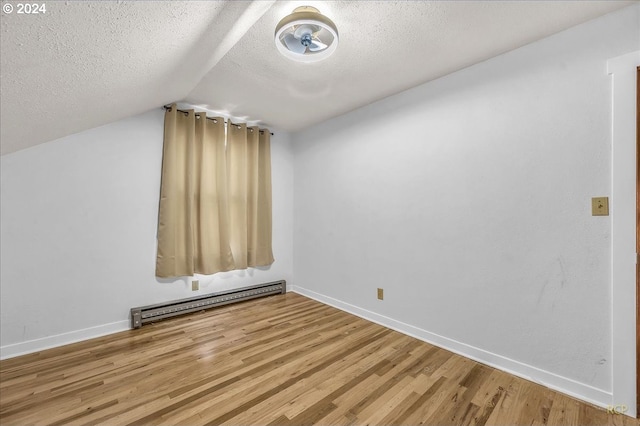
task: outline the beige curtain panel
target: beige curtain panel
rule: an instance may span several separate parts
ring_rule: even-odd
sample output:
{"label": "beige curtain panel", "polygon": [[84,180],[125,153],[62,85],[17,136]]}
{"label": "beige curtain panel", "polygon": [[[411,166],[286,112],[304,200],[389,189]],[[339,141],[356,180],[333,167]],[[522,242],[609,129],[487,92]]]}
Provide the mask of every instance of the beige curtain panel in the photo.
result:
{"label": "beige curtain panel", "polygon": [[181,112],[173,105],[165,114],[164,144],[158,227],[158,240],[156,277],[192,276],[196,273],[206,274],[273,264],[270,138],[269,131],[230,122],[225,134],[225,124],[222,118],[211,119],[192,110]]}

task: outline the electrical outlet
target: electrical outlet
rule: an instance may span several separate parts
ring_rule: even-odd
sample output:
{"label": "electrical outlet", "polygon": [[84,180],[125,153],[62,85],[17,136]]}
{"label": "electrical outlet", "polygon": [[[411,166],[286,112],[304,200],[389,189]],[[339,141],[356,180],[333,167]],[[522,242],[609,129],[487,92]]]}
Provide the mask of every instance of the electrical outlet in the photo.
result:
{"label": "electrical outlet", "polygon": [[383,292],[385,291],[381,288],[378,288],[377,291],[377,297],[379,300],[383,300],[384,296]]}
{"label": "electrical outlet", "polygon": [[192,284],[192,291],[196,291],[199,290],[199,280],[193,280],[191,284]]}

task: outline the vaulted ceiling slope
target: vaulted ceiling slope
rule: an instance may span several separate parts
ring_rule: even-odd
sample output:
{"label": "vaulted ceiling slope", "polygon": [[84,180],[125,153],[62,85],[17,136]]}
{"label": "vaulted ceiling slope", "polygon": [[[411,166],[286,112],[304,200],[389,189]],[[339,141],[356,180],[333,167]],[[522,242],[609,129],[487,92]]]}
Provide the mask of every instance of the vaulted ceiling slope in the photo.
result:
{"label": "vaulted ceiling slope", "polygon": [[[35,15],[2,12],[0,53],[1,155],[131,116],[178,100],[227,115],[294,132],[409,88],[479,62],[633,3],[626,1],[246,1],[46,1],[46,12]],[[272,37],[279,20],[300,5],[314,6],[334,21],[340,32],[340,44],[335,54],[323,62],[311,64],[294,62],[278,54]]]}

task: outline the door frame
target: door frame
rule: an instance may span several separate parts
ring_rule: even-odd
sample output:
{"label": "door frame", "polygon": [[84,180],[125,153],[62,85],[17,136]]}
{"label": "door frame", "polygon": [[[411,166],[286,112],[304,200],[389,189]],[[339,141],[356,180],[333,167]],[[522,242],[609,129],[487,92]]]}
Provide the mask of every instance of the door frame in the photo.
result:
{"label": "door frame", "polygon": [[612,178],[610,208],[611,216],[611,310],[612,314],[611,366],[612,372],[611,405],[624,405],[628,408],[626,414],[633,417],[637,416],[636,355],[636,209],[636,90],[637,68],[640,64],[640,50],[607,61],[607,70],[612,78]]}
{"label": "door frame", "polygon": [[636,70],[636,417],[640,416],[640,65]]}

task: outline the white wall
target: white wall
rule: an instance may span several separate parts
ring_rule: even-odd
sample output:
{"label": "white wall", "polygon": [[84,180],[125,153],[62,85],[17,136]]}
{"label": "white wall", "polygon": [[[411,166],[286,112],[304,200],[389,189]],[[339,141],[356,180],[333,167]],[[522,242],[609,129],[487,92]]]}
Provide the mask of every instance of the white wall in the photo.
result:
{"label": "white wall", "polygon": [[280,279],[292,280],[292,153],[289,135],[278,131],[272,139],[274,264],[270,268],[230,272],[201,278],[200,292],[192,292],[187,280],[158,280],[155,276],[156,233],[163,136],[163,111],[159,108],[150,112],[1,157],[1,209],[0,346],[5,357],[129,328],[129,308],[137,306]]}
{"label": "white wall", "polygon": [[[295,290],[434,342],[480,360],[603,405],[611,402],[611,217],[591,217],[591,197],[611,195],[611,82],[605,68],[608,59],[640,48],[640,6],[635,5],[339,117],[293,136],[295,174],[294,197],[294,264]],[[385,289],[385,301],[376,301],[376,287]]]}

